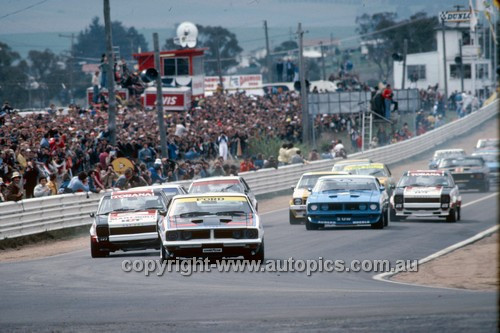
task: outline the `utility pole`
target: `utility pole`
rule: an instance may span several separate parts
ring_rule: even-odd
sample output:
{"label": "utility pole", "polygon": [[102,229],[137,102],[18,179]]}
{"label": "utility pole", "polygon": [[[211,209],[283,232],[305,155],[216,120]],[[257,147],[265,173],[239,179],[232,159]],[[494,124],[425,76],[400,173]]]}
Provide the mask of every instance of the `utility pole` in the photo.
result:
{"label": "utility pole", "polygon": [[464,81],[463,64],[462,47],[462,39],[459,39],[459,49],[460,65],[459,63],[460,69],[461,87],[461,92],[464,92]]}
{"label": "utility pole", "polygon": [[220,85],[222,89],[222,93],[224,92],[224,88],[223,81],[221,65],[220,52],[220,47],[219,38],[217,37],[216,53],[217,61],[217,66],[219,79]]}
{"label": "utility pole", "polygon": [[403,91],[405,89],[406,71],[406,63],[407,55],[408,41],[405,37],[404,42],[404,48],[403,65],[402,82],[402,87]]}
{"label": "utility pole", "polygon": [[153,33],[154,51],[154,58],[155,68],[158,74],[156,80],[157,93],[156,102],[156,106],[158,122],[158,128],[160,133],[160,137],[161,153],[162,158],[167,158],[168,154],[166,140],[165,122],[164,118],[163,107],[163,99],[162,88],[161,73],[160,52],[159,48],[158,33]]}
{"label": "utility pole", "polygon": [[69,88],[70,96],[70,100],[72,104],[73,102],[74,80],[73,71],[74,73],[74,44],[75,34],[71,32],[71,35],[59,34],[59,37],[68,38],[70,38],[71,42],[70,53],[69,67],[70,71],[70,90]]}
{"label": "utility pole", "polygon": [[264,20],[265,39],[266,41],[266,60],[268,72],[267,79],[269,83],[273,82],[273,76],[272,61],[270,51],[268,33],[267,20]]}
{"label": "utility pole", "polygon": [[443,19],[442,22],[442,33],[443,59],[444,79],[444,87],[445,97],[447,100],[448,96],[448,91],[447,74],[447,70],[446,51],[445,30],[445,24]]}
{"label": "utility pole", "polygon": [[326,74],[325,63],[324,50],[323,43],[322,41],[318,44],[320,44],[321,55],[322,63],[322,79],[325,80],[326,80]]}
{"label": "utility pole", "polygon": [[107,69],[107,80],[108,100],[109,98],[108,107],[108,122],[109,140],[112,146],[116,145],[116,102],[114,82],[114,60],[112,42],[111,20],[110,17],[110,0],[104,0],[104,19],[105,27],[107,58],[108,58]]}
{"label": "utility pole", "polygon": [[306,82],[305,75],[305,68],[303,54],[303,37],[304,31],[302,30],[301,23],[298,23],[298,28],[297,32],[299,39],[299,73],[301,92],[300,91],[301,96],[302,118],[302,142],[307,145],[309,142],[309,122],[308,103]]}

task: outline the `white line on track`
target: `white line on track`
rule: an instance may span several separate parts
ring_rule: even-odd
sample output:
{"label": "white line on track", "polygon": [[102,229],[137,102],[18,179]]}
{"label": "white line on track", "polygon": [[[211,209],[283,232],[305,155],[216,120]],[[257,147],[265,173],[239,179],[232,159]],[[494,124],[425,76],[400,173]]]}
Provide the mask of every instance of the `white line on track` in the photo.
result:
{"label": "white line on track", "polygon": [[[422,259],[418,260],[418,265],[420,265],[447,254],[460,248],[477,241],[499,230],[500,226],[497,224],[463,241],[456,243],[446,248],[436,252]],[[389,280],[390,277],[399,273],[406,270],[406,266],[405,268],[392,272],[387,272],[375,275],[373,278],[374,280],[398,284],[408,285],[421,287],[434,288],[455,290],[466,291],[471,291],[473,292],[477,290],[470,290],[466,289],[445,287],[433,286],[424,285],[397,281]],[[498,191],[489,195],[480,198],[465,204],[461,206],[463,207],[469,206],[488,199],[498,195]]]}

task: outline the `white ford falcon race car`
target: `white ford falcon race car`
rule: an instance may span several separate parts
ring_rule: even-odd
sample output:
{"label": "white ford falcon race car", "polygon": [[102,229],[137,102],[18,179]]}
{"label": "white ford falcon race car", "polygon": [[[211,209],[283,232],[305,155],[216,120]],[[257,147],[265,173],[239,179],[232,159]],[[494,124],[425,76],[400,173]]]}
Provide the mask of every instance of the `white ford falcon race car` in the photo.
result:
{"label": "white ford falcon race car", "polygon": [[258,215],[248,196],[244,194],[234,193],[212,193],[196,194],[178,195],[173,197],[165,217],[160,221],[158,231],[161,241],[161,247],[160,254],[161,260],[175,259],[177,257],[196,257],[200,256],[215,257],[233,257],[242,256],[248,260],[264,261],[264,231]]}
{"label": "white ford falcon race car", "polygon": [[398,221],[411,217],[415,218],[426,217],[446,218],[446,222],[455,222],[460,219],[461,207],[461,198],[458,187],[454,182],[451,174],[447,171],[425,170],[417,170],[413,171],[406,171],[401,178],[396,187],[390,200],[391,208],[391,221]]}

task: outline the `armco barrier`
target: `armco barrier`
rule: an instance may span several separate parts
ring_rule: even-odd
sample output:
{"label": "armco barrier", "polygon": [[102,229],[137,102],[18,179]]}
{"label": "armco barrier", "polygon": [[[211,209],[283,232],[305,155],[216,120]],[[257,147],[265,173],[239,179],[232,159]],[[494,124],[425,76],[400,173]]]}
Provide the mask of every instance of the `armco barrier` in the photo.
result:
{"label": "armco barrier", "polygon": [[[91,224],[89,213],[94,212],[102,194],[78,194],[69,194],[43,198],[25,200],[18,202],[9,202],[0,204],[0,240],[36,234],[43,232]],[[349,155],[349,158],[369,158],[383,163],[390,164],[403,161],[406,159],[432,149],[448,140],[463,134],[498,114],[499,101],[497,101],[466,117],[409,140],[359,153]],[[303,165],[294,165],[281,167],[277,170],[273,169],[267,169],[241,174],[248,183],[256,195],[271,193],[288,189],[297,182],[302,173],[311,171],[330,170],[336,160],[322,160]],[[190,181],[178,182],[188,186]]]}

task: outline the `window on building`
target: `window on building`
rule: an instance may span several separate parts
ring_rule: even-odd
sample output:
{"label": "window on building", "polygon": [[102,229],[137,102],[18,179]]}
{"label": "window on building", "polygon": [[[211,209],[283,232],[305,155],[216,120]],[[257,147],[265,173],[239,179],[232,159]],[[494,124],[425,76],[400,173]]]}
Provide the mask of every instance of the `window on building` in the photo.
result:
{"label": "window on building", "polygon": [[476,64],[475,69],[475,75],[477,79],[488,79],[489,77],[488,68],[488,64]]}
{"label": "window on building", "polygon": [[163,58],[164,64],[164,76],[168,76],[189,75],[189,59],[187,58],[165,58],[164,60]]}
{"label": "window on building", "polygon": [[426,78],[426,65],[407,65],[407,75],[408,79],[412,82],[416,82],[418,80],[425,80]]}
{"label": "window on building", "polygon": [[[450,67],[450,78],[459,79],[460,79],[460,66],[455,64],[451,64]],[[463,78],[466,79],[471,79],[471,65],[469,64],[463,64]]]}
{"label": "window on building", "polygon": [[193,71],[195,75],[200,75],[204,73],[203,59],[204,58],[200,56],[196,56],[194,57],[193,58]]}
{"label": "window on building", "polygon": [[472,41],[471,37],[470,30],[467,29],[467,30],[462,31],[462,45],[472,45]]}

